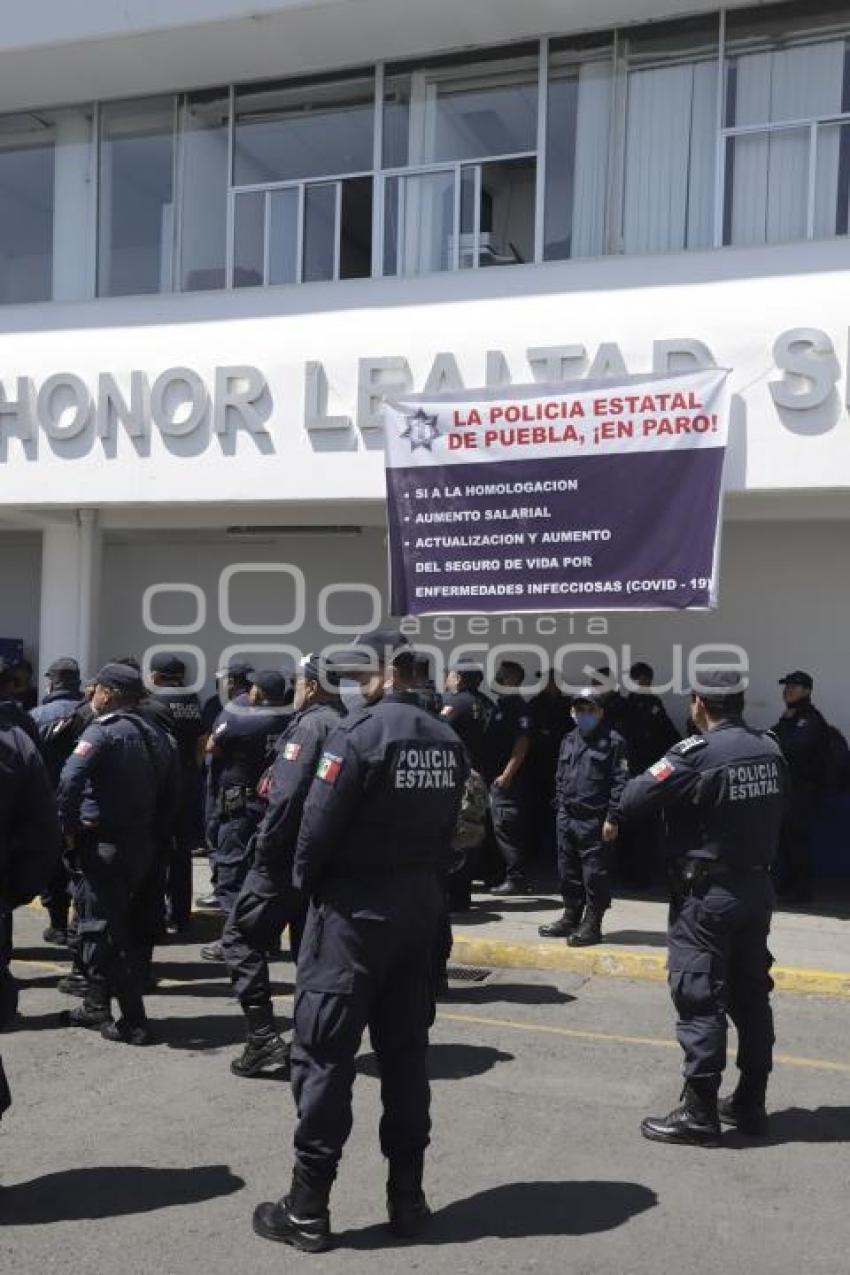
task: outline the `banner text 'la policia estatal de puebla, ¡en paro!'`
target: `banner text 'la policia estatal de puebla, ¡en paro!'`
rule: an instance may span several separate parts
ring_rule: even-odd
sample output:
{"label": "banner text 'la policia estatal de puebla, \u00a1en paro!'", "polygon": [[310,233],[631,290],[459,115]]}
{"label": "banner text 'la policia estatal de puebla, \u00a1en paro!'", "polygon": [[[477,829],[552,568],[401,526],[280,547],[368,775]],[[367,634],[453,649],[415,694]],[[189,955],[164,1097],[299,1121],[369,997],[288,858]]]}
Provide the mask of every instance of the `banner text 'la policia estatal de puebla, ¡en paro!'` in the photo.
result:
{"label": "banner text 'la policia estatal de puebla, \u00a1en paro!'", "polygon": [[634,610],[708,608],[716,605],[721,484],[728,425],[727,370],[708,369],[662,376],[633,376],[619,381],[518,387],[451,395],[409,396],[384,406],[392,614],[399,615],[499,612]]}

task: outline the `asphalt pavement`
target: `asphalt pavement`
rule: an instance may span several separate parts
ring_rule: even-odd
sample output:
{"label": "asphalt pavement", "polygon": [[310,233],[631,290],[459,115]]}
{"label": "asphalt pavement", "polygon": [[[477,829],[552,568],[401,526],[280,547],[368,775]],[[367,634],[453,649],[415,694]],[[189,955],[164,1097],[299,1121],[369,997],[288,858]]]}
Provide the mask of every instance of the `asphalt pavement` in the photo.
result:
{"label": "asphalt pavement", "polygon": [[[776,997],[779,1061],[771,1091],[772,1135],[761,1143],[728,1133],[718,1150],[675,1148],[646,1143],[638,1132],[643,1114],[664,1114],[679,1096],[679,1061],[666,989],[658,983],[556,971],[493,970],[479,983],[456,980],[438,1011],[431,1052],[434,1130],[425,1183],[436,1214],[425,1240],[401,1246],[384,1231],[384,1167],[377,1145],[379,1088],[368,1040],[363,1044],[355,1093],[355,1125],[331,1205],[337,1249],[311,1257],[255,1238],[249,1223],[255,1203],[281,1194],[288,1184],[294,1111],[288,1085],[277,1079],[239,1080],[228,1071],[244,1028],[222,967],[200,962],[196,943],[158,950],[159,991],[148,999],[161,1043],[139,1051],[61,1024],[60,1013],[74,1003],[54,989],[64,955],[40,942],[45,914],[28,908],[16,917],[17,972],[23,985],[20,1024],[0,1040],[16,1103],[0,1127],[0,1269],[18,1275],[83,1272],[99,1275],[243,1275],[302,1269],[354,1273],[532,1271],[547,1275],[648,1275],[668,1271],[843,1275],[847,1266],[847,1143],[850,1138],[850,1064],[844,1002],[789,993]],[[274,967],[282,1022],[290,1009],[291,966],[280,961]]]}

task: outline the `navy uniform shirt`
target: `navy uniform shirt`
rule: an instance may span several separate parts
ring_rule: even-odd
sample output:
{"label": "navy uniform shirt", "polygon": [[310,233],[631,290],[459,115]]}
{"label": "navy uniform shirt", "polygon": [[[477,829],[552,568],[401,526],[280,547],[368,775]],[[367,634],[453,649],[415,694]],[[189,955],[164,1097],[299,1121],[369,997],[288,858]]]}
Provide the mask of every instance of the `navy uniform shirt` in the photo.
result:
{"label": "navy uniform shirt", "polygon": [[530,764],[534,767],[538,781],[551,790],[554,781],[561,744],[565,736],[576,727],[571,714],[571,699],[562,693],[556,695],[545,689],[535,695],[529,702],[534,734]]}
{"label": "navy uniform shirt", "polygon": [[40,739],[38,730],[29,712],[23,709],[16,699],[0,699],[0,728],[7,726],[16,726],[24,732],[36,746],[40,748]]}
{"label": "navy uniform shirt", "polygon": [[787,768],[778,743],[771,734],[752,729],[740,718],[724,720],[706,733],[683,739],[643,774],[629,781],[620,800],[621,813],[627,820],[662,810],[667,812],[673,856],[723,862],[736,869],[769,865],[775,858],[787,787]]}
{"label": "navy uniform shirt", "polygon": [[633,774],[639,774],[660,757],[680,739],[680,734],[669,717],[660,698],[654,694],[631,692],[625,700],[624,725],[623,733],[627,742],[630,766]]}
{"label": "navy uniform shirt", "polygon": [[439,716],[452,727],[468,751],[473,767],[480,772],[483,762],[483,745],[485,728],[489,714],[482,701],[485,697],[468,690],[464,690],[454,693],[446,693],[443,697],[443,706]]}
{"label": "navy uniform shirt", "polygon": [[823,716],[809,700],[798,706],[794,706],[793,714],[781,718],[772,729],[786,760],[792,788],[816,788],[825,784],[828,774],[830,750],[828,726]]}
{"label": "navy uniform shirt", "polygon": [[285,710],[253,705],[242,695],[231,701],[231,706],[221,712],[213,727],[210,739],[213,746],[211,750],[210,781],[215,795],[230,787],[254,789],[272,757],[277,739],[288,724],[292,713]]}
{"label": "navy uniform shirt", "polygon": [[[58,860],[60,839],[55,800],[44,763],[37,748],[29,736],[16,725],[0,726],[0,897],[5,904],[13,907],[28,901],[45,888]],[[0,966],[5,954],[0,950]]]}
{"label": "navy uniform shirt", "polygon": [[269,772],[268,807],[255,838],[255,865],[266,869],[274,876],[291,875],[292,861],[305,799],[312,783],[323,747],[329,734],[339,726],[343,718],[342,705],[337,703],[315,703],[301,710],[293,716],[277,743],[275,759]]}
{"label": "navy uniform shirt", "polygon": [[491,711],[485,728],[482,747],[482,774],[489,783],[502,773],[510,758],[517,739],[532,736],[532,720],[529,705],[518,693],[498,696]]}
{"label": "navy uniform shirt", "polygon": [[556,777],[556,801],[559,816],[578,819],[617,819],[621,795],[629,776],[627,752],[624,738],[603,720],[593,732],[585,736],[576,728],[563,739],[559,755]]}
{"label": "navy uniform shirt", "polygon": [[304,808],[296,849],[293,879],[295,886],[310,894],[320,887],[324,898],[329,880],[343,878],[340,888],[352,907],[360,902],[380,916],[401,875],[413,869],[436,871],[446,866],[461,804],[463,788],[469,767],[464,747],[450,727],[421,709],[414,695],[389,695],[346,720],[327,739]]}
{"label": "navy uniform shirt", "polygon": [[58,794],[60,820],[65,833],[76,833],[81,825],[97,827],[103,840],[161,830],[173,817],[176,757],[167,736],[136,713],[123,710],[96,717],[83,733],[61,772]]}
{"label": "navy uniform shirt", "polygon": [[40,741],[41,750],[53,785],[57,786],[61,769],[90,719],[83,709],[86,704],[84,697],[80,691],[61,690],[47,695],[41,705],[32,709],[30,715],[36,726]]}
{"label": "navy uniform shirt", "polygon": [[84,699],[82,692],[63,689],[47,694],[41,704],[30,710],[30,715],[36,725],[43,741],[51,725],[74,714]]}
{"label": "navy uniform shirt", "polygon": [[198,742],[204,732],[200,703],[196,695],[174,687],[158,687],[147,699],[148,705],[161,705],[168,710],[170,722],[167,728],[176,740],[181,766],[185,772],[196,771],[198,763]]}

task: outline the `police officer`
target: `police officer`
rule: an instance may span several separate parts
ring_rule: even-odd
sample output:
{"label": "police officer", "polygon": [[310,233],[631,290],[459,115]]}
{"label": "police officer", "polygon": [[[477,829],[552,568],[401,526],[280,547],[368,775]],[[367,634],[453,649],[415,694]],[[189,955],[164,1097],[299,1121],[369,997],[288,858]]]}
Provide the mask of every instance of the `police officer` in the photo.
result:
{"label": "police officer", "polygon": [[[89,982],[83,1004],[67,1016],[72,1025],[100,1029],[105,1039],[144,1046],[151,1039],[142,994],[145,960],[133,906],[154,860],[160,828],[172,817],[166,803],[175,780],[176,762],[165,735],[144,719],[138,711],[145,689],[139,670],[129,665],[109,663],[96,675],[92,706],[95,715],[63,768],[58,789],[59,816],[73,866],[82,962]],[[123,1017],[113,1023],[109,1004],[115,996]]]}
{"label": "police officer", "polygon": [[617,687],[616,681],[608,666],[601,666],[591,679],[595,689],[595,695],[604,712],[606,721],[609,727],[621,735],[628,743],[626,699]]}
{"label": "police officer", "polygon": [[528,764],[529,778],[535,798],[531,806],[531,822],[533,843],[541,854],[549,873],[556,846],[554,799],[555,776],[563,737],[575,728],[571,712],[572,700],[560,687],[554,669],[550,669],[541,688],[529,701],[533,731],[532,746]]}
{"label": "police officer", "polygon": [[563,916],[538,928],[541,937],[566,937],[570,946],[588,946],[600,942],[602,918],[612,903],[611,870],[611,845],[618,836],[619,800],[629,774],[625,740],[608,724],[596,688],[585,688],[575,698],[571,709],[576,728],[563,738],[555,780],[559,886],[564,902]]}
{"label": "police officer", "polygon": [[291,957],[296,961],[307,901],[292,887],[293,860],[302,810],[327,735],[339,725],[343,715],[339,694],[339,672],[332,657],[310,654],[304,659],[295,686],[294,711],[276,745],[275,759],[268,774],[267,809],[253,841],[253,862],[222,934],[222,948],[235,991],[247,1021],[247,1039],[243,1054],[230,1065],[234,1075],[251,1077],[268,1067],[288,1067],[288,1048],[275,1029],[267,956],[270,949],[279,943],[283,928],[289,924]]}
{"label": "police officer", "polygon": [[[651,689],[654,682],[654,670],[647,662],[640,661],[632,665],[628,675],[632,686],[626,697],[622,725],[628,749],[630,771],[632,775],[640,774],[682,738],[668,715],[662,701]],[[639,890],[645,890],[651,887],[659,856],[662,833],[660,817],[651,817],[636,825],[621,829],[617,844],[620,872],[626,883]]]}
{"label": "police officer", "polygon": [[446,676],[445,692],[442,698],[441,719],[451,725],[465,745],[474,769],[480,772],[483,766],[483,749],[485,729],[494,704],[480,689],[484,674],[482,666],[470,657],[459,657],[449,663]]}
{"label": "police officer", "polygon": [[[772,1063],[773,1022],[769,999],[771,955],[766,944],[775,900],[769,870],[777,851],[786,785],[786,766],[774,736],[751,729],[743,719],[744,682],[729,669],[704,669],[692,695],[692,714],[702,733],[679,742],[644,774],[629,781],[619,806],[625,820],[653,811],[666,811],[676,856],[668,941],[669,984],[678,1016],[677,1035],[685,1056],[683,1103],[666,1117],[643,1120],[643,1136],[662,1142],[718,1145],[721,1121],[757,1135],[766,1129],[765,1094]],[[726,1061],[728,1013],[737,1027],[739,1082],[731,1097],[718,1104],[718,1091]]]}
{"label": "police officer", "polygon": [[402,1236],[417,1235],[430,1213],[422,1191],[423,1160],[430,1129],[426,1052],[434,1009],[431,962],[436,930],[443,906],[438,878],[454,833],[467,766],[464,749],[452,729],[420,709],[413,691],[413,656],[396,633],[378,632],[359,639],[357,672],[367,703],[328,737],[304,809],[295,858],[294,882],[311,900],[299,958],[295,997],[292,1083],[298,1111],[292,1184],[286,1199],[257,1207],[253,1225],[258,1234],[312,1252],[330,1246],[328,1199],[341,1154],[351,1127],[351,1097],[356,1055],[364,1029],[368,1026],[381,1075],[381,1148],[389,1160],[388,1205],[391,1227]]}
{"label": "police officer", "polygon": [[435,716],[439,716],[442,708],[442,697],[436,689],[432,674],[430,657],[425,654],[417,653],[414,657],[414,670],[415,688],[418,694],[421,706],[428,712]]}
{"label": "police officer", "polygon": [[[206,745],[209,762],[209,786],[215,833],[215,846],[211,853],[216,901],[225,917],[229,916],[241,889],[250,865],[250,841],[265,811],[264,802],[256,790],[260,779],[273,757],[276,741],[288,722],[287,701],[289,697],[289,685],[283,673],[273,670],[259,670],[248,675],[250,691],[247,697],[238,692],[219,716]],[[212,961],[224,960],[221,942],[201,947],[201,958]]]}
{"label": "police officer", "polygon": [[529,707],[518,691],[525,676],[523,666],[514,661],[502,661],[494,677],[497,696],[485,728],[482,751],[483,776],[489,787],[489,802],[494,835],[505,869],[504,880],[490,891],[499,897],[532,893],[527,876],[528,840],[527,781],[528,773],[526,765],[531,746],[532,722]]}
{"label": "police officer", "polygon": [[[53,871],[59,852],[60,839],[54,796],[44,764],[37,749],[27,734],[16,725],[0,722],[0,1032],[12,1022],[17,1008],[17,988],[8,967],[11,955],[10,920],[14,908],[30,901],[41,890]],[[0,1118],[11,1103],[10,1091],[0,1058]]]}
{"label": "police officer", "polygon": [[40,740],[37,728],[29,713],[22,708],[15,694],[16,682],[14,666],[0,656],[0,727],[11,725],[17,726],[25,732],[36,747],[40,749]]}
{"label": "police officer", "polygon": [[173,933],[181,933],[189,928],[191,916],[192,852],[201,837],[201,817],[200,764],[203,756],[201,707],[197,695],[184,689],[186,666],[177,656],[159,651],[150,660],[150,679],[153,689],[150,699],[168,709],[169,718],[168,729],[175,738],[180,768],[180,805],[166,873],[167,916],[169,927]]}
{"label": "police officer", "polygon": [[[52,786],[57,787],[62,767],[88,722],[79,712],[84,702],[78,661],[70,657],[60,657],[52,662],[46,672],[48,690],[41,704],[29,711],[38,731],[41,750]],[[63,862],[58,858],[54,875],[42,897],[42,904],[47,909],[50,923],[43,933],[45,943],[67,946],[70,902],[70,880]]]}
{"label": "police officer", "polygon": [[785,711],[773,729],[787,762],[789,781],[789,797],[784,817],[778,855],[777,891],[781,897],[794,902],[809,902],[812,896],[811,830],[820,797],[826,784],[830,753],[829,728],[823,716],[812,702],[813,678],[809,673],[798,669],[781,679]]}

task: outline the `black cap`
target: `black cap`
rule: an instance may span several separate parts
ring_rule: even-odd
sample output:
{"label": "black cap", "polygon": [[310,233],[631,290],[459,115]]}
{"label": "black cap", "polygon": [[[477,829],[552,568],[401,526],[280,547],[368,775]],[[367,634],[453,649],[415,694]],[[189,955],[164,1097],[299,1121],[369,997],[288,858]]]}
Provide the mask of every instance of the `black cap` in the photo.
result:
{"label": "black cap", "polygon": [[319,681],[324,687],[338,687],[341,671],[338,654],[325,655],[321,653],[309,653],[303,657],[300,666],[300,673],[306,679]]}
{"label": "black cap", "polygon": [[222,670],[220,670],[219,675],[241,680],[246,681],[250,680],[250,676],[254,671],[254,666],[248,662],[233,657]]}
{"label": "black cap", "polygon": [[699,671],[691,688],[692,693],[704,698],[713,699],[719,699],[729,696],[741,694],[745,691],[749,680],[737,670],[726,668],[712,668],[708,667]]}
{"label": "black cap", "polygon": [[59,657],[50,664],[46,670],[46,674],[50,676],[62,675],[67,677],[73,676],[79,679],[80,675],[80,668],[78,662],[74,659],[70,657]]}
{"label": "black cap", "polygon": [[376,666],[393,663],[400,654],[411,651],[408,640],[398,629],[389,627],[375,629],[363,633],[356,638],[352,648],[336,655],[335,659],[342,667],[343,663],[354,670],[367,670]]}
{"label": "black cap", "polygon": [[142,695],[145,689],[139,670],[130,665],[113,662],[104,665],[93,678],[95,684],[120,691],[124,693]]}
{"label": "black cap", "polygon": [[449,661],[447,665],[447,670],[463,674],[477,674],[483,676],[484,670],[483,664],[470,656],[461,656]]}
{"label": "black cap", "polygon": [[588,687],[587,686],[579,689],[578,693],[573,696],[573,706],[585,703],[592,704],[599,707],[600,696],[598,687],[594,686]]}
{"label": "black cap", "polygon": [[266,669],[251,672],[246,679],[252,685],[258,686],[269,700],[282,702],[286,696],[288,688],[288,680],[284,674],[276,670]]}
{"label": "black cap", "polygon": [[150,670],[167,677],[176,678],[182,678],[185,674],[185,663],[175,655],[164,652],[158,652],[151,657],[150,664]]}
{"label": "black cap", "polygon": [[795,670],[779,680],[779,684],[798,686],[811,691],[813,688],[814,683],[811,675],[801,670]]}

